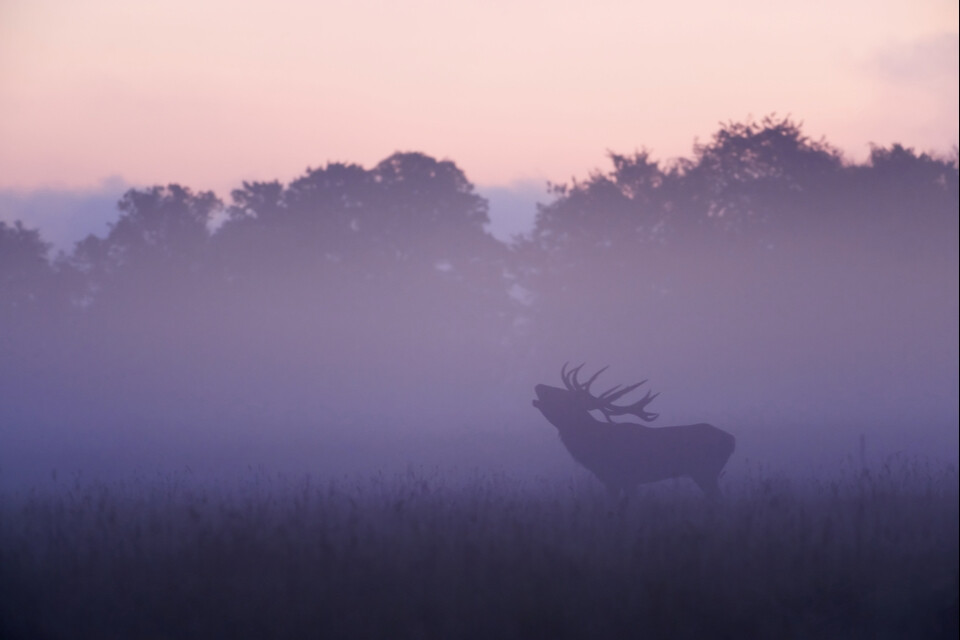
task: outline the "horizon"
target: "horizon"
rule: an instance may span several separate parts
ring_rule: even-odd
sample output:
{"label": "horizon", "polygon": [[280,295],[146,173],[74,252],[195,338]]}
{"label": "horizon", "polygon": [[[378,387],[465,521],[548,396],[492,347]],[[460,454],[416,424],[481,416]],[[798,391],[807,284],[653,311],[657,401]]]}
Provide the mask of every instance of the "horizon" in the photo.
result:
{"label": "horizon", "polygon": [[[90,235],[105,235],[120,213],[116,205],[123,194],[132,189],[136,190],[176,183],[132,183],[119,174],[112,174],[90,185],[71,187],[65,184],[41,185],[29,189],[0,186],[0,220],[11,224],[19,220],[28,228],[39,230],[44,240],[50,243],[53,251],[71,250],[76,242]],[[608,149],[603,156],[604,162],[579,175],[573,175],[561,180],[520,179],[504,184],[481,184],[473,181],[469,172],[453,158],[431,156],[439,160],[450,161],[462,170],[477,194],[486,199],[489,205],[487,231],[501,242],[510,243],[516,236],[528,234],[534,227],[537,205],[548,203],[552,197],[548,190],[551,184],[568,184],[572,181],[582,181],[595,173],[609,171],[610,156],[624,150]],[[179,183],[195,193],[211,191],[226,205],[230,204],[232,191],[248,183],[277,181],[283,185],[287,185],[311,169],[339,162],[346,164],[361,164],[348,160],[331,160],[324,163],[308,165],[297,174],[289,176],[265,176],[255,179],[242,179],[219,189]],[[870,157],[857,157],[836,145],[825,136],[812,135],[804,130],[805,138],[825,143],[839,154],[845,164],[866,164]],[[897,145],[940,159],[956,159],[957,145],[948,152],[920,148],[894,140],[888,145],[869,144],[869,148],[888,148]],[[650,158],[664,168],[680,160],[695,158],[695,146],[704,139],[694,138],[689,155],[659,158],[652,154]],[[748,117],[738,122],[762,122],[758,119]],[[804,121],[796,118],[796,123],[803,129]],[[381,160],[363,166],[369,168]],[[718,129],[726,124],[719,121]]]}

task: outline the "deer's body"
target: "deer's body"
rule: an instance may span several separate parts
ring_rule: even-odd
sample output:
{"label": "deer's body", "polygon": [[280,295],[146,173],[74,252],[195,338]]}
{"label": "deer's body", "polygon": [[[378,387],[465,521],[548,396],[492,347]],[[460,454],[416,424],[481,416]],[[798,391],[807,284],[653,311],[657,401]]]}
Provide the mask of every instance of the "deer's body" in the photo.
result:
{"label": "deer's body", "polygon": [[[634,423],[617,423],[610,420],[611,415],[632,414],[648,421],[658,416],[643,410],[654,397],[648,393],[644,399],[628,407],[614,406],[613,401],[640,385],[634,385],[625,389],[616,388],[598,397],[590,395],[589,386],[599,373],[582,385],[576,378],[577,367],[568,375],[564,368],[562,375],[567,389],[537,384],[534,404],[557,429],[562,442],[572,457],[591,472],[613,493],[632,492],[638,485],[678,477],[689,477],[709,496],[719,495],[718,477],[735,447],[734,436],[706,423],[657,428]],[[598,420],[590,414],[590,410],[600,410],[607,418],[606,422]]]}

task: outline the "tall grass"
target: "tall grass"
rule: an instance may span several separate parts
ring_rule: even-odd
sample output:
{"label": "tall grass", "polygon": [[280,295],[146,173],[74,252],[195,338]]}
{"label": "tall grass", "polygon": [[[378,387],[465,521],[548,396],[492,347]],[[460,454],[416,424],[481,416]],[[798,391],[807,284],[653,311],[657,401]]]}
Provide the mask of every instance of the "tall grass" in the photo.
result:
{"label": "tall grass", "polygon": [[188,475],[111,485],[76,481],[55,491],[3,496],[0,505],[0,633],[4,638],[548,638],[668,637],[673,638],[956,638],[957,632],[958,562],[958,486],[956,472],[900,460],[876,472],[850,471],[828,480],[793,481],[757,473],[732,483],[723,502],[711,503],[677,485],[648,488],[628,500],[612,500],[589,481],[519,483],[508,477],[479,475],[465,481],[426,471],[359,481],[325,481],[254,474],[234,489],[197,486]]}

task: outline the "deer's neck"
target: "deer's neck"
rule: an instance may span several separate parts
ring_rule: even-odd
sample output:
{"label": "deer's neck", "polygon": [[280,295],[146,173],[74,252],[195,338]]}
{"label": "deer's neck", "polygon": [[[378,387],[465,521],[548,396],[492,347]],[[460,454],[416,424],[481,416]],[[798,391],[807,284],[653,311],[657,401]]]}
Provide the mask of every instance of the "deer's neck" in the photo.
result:
{"label": "deer's neck", "polygon": [[589,412],[572,412],[563,414],[552,421],[561,433],[575,434],[582,431],[588,431],[593,430],[606,424],[596,419]]}

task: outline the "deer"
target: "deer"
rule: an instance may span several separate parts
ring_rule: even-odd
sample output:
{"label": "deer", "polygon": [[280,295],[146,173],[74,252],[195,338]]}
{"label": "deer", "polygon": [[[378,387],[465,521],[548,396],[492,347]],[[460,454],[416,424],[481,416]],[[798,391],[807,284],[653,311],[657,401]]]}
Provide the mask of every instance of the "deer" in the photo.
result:
{"label": "deer", "polygon": [[[625,386],[618,385],[598,395],[591,394],[591,386],[608,367],[603,367],[583,383],[578,378],[584,363],[567,371],[568,362],[561,369],[562,388],[539,384],[535,386],[536,399],[532,403],[556,429],[563,444],[574,460],[593,474],[613,496],[628,495],[636,492],[638,485],[674,478],[685,477],[691,478],[709,499],[720,498],[719,476],[735,448],[735,436],[707,423],[677,426],[653,427],[633,422],[617,422],[612,419],[618,416],[634,416],[645,422],[653,422],[660,414],[649,412],[646,407],[660,394],[647,391],[644,397],[630,404],[618,405],[617,401],[644,384],[647,380]],[[597,411],[605,417],[604,422],[595,418],[590,411]]]}

